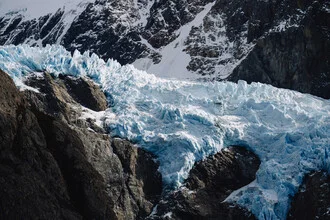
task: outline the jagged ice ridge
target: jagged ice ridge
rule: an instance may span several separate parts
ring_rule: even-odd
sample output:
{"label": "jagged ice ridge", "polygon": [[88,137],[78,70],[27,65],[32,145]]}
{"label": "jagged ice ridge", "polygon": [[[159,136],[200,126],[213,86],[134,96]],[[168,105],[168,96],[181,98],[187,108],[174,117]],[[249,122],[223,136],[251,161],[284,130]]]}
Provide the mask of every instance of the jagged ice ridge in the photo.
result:
{"label": "jagged ice ridge", "polygon": [[313,96],[258,83],[248,84],[242,80],[237,84],[229,82],[211,82],[181,81],[173,79],[163,79],[136,69],[132,65],[123,66],[112,60],[105,62],[94,54],[74,52],[73,56],[61,46],[48,46],[44,48],[35,48],[24,45],[20,46],[0,46],[0,68],[11,76],[17,85],[24,89],[24,78],[35,72],[47,71],[55,75],[62,74],[77,76],[88,76],[101,85],[113,106],[103,113],[102,119],[113,136],[123,137],[156,154],[160,162],[160,170],[167,186],[179,186],[186,177],[194,162],[202,159],[229,145],[241,145],[250,149],[258,155],[262,162],[255,181],[230,195],[226,201],[234,201],[250,210],[260,219],[285,219],[289,207],[290,197],[295,194],[305,174],[314,170],[325,170],[330,172],[330,101]]}

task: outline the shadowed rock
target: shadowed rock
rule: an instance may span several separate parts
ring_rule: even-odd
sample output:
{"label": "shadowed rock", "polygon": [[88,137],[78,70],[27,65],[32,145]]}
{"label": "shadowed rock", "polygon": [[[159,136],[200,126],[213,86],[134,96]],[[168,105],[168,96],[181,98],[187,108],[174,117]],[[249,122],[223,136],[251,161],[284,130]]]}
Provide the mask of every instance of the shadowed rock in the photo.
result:
{"label": "shadowed rock", "polygon": [[[39,93],[27,90],[21,93],[7,74],[0,71],[0,219],[141,219],[148,215],[159,198],[160,193],[161,185],[161,177],[157,170],[159,165],[154,161],[153,156],[123,140],[116,140],[117,146],[124,142],[126,150],[135,153],[136,160],[118,157],[113,151],[111,145],[112,139],[104,133],[104,129],[95,125],[93,119],[86,119],[80,118],[84,110],[80,105],[81,97],[74,93],[86,92],[86,96],[91,98],[82,101],[85,105],[102,111],[106,106],[106,100],[100,89],[96,87],[85,79],[74,79],[70,78],[54,79],[50,74],[45,74],[41,77],[31,76],[26,83],[31,86],[38,89]],[[136,166],[137,172],[126,170],[126,159],[132,168]],[[152,176],[154,185],[152,187],[143,181],[149,181]],[[82,90],[78,89],[81,83]]]}
{"label": "shadowed rock", "polygon": [[255,219],[253,215],[246,210],[234,204],[230,204],[223,202],[233,191],[246,185],[254,180],[260,164],[258,157],[244,148],[235,146],[223,150],[217,154],[195,164],[189,174],[184,186],[160,202],[157,208],[157,214],[149,218],[154,219],[166,219],[170,216],[175,219]]}
{"label": "shadowed rock", "polygon": [[[287,27],[282,31],[277,31],[268,34],[256,41],[256,45],[253,49],[237,68],[235,68],[232,75],[227,79],[236,82],[239,80],[246,80],[248,83],[253,82],[260,82],[270,84],[277,87],[290,89],[319,96],[328,99],[330,98],[330,58],[329,54],[330,48],[330,33],[329,29],[330,25],[330,15],[326,9],[328,3],[322,0],[310,2],[312,1],[300,0],[302,1],[291,1],[292,9],[299,6],[304,12],[304,17],[298,25]],[[266,16],[272,16],[267,14],[271,12],[265,11]],[[268,23],[260,22],[261,26]]]}
{"label": "shadowed rock", "polygon": [[107,104],[106,99],[104,94],[97,85],[96,85],[90,80],[79,78],[74,78],[74,77],[59,75],[60,79],[63,79],[70,95],[75,99],[75,101],[86,107],[95,111],[102,111],[106,110],[107,106]]}
{"label": "shadowed rock", "polygon": [[291,208],[288,215],[288,220],[292,220],[296,219],[303,220],[316,219],[320,219],[325,220],[330,219],[330,177],[327,173],[321,172],[313,172],[305,177],[304,181],[298,192],[293,199],[291,203]]}

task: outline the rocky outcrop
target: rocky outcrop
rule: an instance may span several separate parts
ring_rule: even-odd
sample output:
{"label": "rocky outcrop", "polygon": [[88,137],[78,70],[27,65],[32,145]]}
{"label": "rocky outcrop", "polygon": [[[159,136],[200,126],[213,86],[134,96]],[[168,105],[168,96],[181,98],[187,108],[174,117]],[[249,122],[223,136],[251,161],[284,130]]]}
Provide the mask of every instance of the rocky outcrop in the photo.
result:
{"label": "rocky outcrop", "polygon": [[102,111],[106,109],[107,107],[106,97],[105,97],[104,93],[100,90],[98,86],[94,84],[91,80],[85,79],[80,78],[66,77],[62,75],[59,75],[59,78],[63,80],[66,86],[68,92],[72,98],[83,106],[95,111]]}
{"label": "rocky outcrop", "polygon": [[166,219],[170,217],[174,219],[254,219],[254,216],[246,210],[234,204],[230,204],[223,201],[234,191],[246,185],[254,180],[260,164],[258,157],[244,148],[235,146],[223,150],[215,155],[195,164],[191,171],[183,187],[171,194],[160,202],[157,207],[157,214],[150,216],[150,219]]}
{"label": "rocky outcrop", "polygon": [[[162,187],[161,176],[158,171],[158,165],[155,164],[155,159],[147,152],[140,148],[133,148],[129,142],[118,139],[114,139],[112,142],[112,147],[114,152],[118,157],[121,162],[125,175],[125,182],[130,196],[134,203],[134,205],[125,205],[124,208],[132,207],[138,214],[136,219],[142,219],[151,213],[155,203],[159,201],[160,196],[162,192]],[[131,203],[133,202],[127,199],[126,203]]]}
{"label": "rocky outcrop", "polygon": [[[135,148],[132,144],[120,139],[113,140],[91,119],[81,117],[84,111],[90,111],[80,105],[80,101],[87,107],[103,111],[106,107],[106,101],[103,93],[86,79],[76,79],[64,76],[56,79],[48,74],[30,76],[25,83],[38,89],[39,93],[28,90],[19,92],[13,82],[7,74],[0,72],[0,180],[1,184],[0,195],[0,219],[7,219],[141,219],[148,215],[159,198],[161,190],[161,177],[157,170],[159,166],[154,160],[152,155],[141,149]],[[115,154],[114,149],[119,152],[121,144],[131,153],[129,158],[122,158],[121,154]],[[80,92],[82,90],[88,99],[82,99]],[[150,188],[149,181],[153,184]]]}
{"label": "rocky outcrop", "polygon": [[328,173],[322,172],[313,172],[305,177],[304,181],[298,192],[293,199],[291,203],[291,209],[288,215],[288,220],[299,219],[303,220],[314,219],[321,219],[323,220],[330,219],[330,177]]}
{"label": "rocky outcrop", "polygon": [[[326,8],[327,3],[323,1],[315,1],[312,3],[305,1],[296,1],[296,8],[300,8],[302,11],[300,15],[296,15],[296,20],[300,20],[299,25],[290,24],[291,20],[285,21],[281,31],[275,29],[266,35],[256,41],[256,45],[253,49],[237,68],[233,72],[229,79],[233,81],[244,80],[250,83],[255,81],[270,84],[278,87],[291,89],[306,93],[308,93],[328,99],[330,98],[330,58],[329,54],[330,48],[330,15]],[[264,20],[258,22],[264,25]]]}

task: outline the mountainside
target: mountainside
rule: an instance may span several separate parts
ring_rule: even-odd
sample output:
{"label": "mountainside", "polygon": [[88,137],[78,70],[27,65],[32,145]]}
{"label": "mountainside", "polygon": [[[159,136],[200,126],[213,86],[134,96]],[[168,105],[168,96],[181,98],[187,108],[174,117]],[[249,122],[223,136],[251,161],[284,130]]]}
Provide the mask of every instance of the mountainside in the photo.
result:
{"label": "mountainside", "polygon": [[[310,1],[306,0],[271,0],[267,1],[213,0],[127,0],[90,0],[86,1],[74,1],[56,10],[54,5],[52,10],[40,10],[47,14],[40,16],[41,12],[35,13],[29,5],[10,7],[6,5],[0,12],[0,45],[25,43],[32,45],[60,44],[72,52],[76,49],[83,52],[88,50],[97,54],[103,59],[114,58],[122,64],[132,63],[136,67],[163,77],[186,78],[203,78],[214,80],[228,79],[235,82],[241,78],[249,82],[257,81],[312,94],[330,99],[330,44],[330,3],[325,0]],[[42,8],[52,7],[45,5],[38,5]],[[16,7],[22,10],[11,10]]]}
{"label": "mountainside", "polygon": [[[296,201],[298,204],[291,216],[299,216],[302,201],[305,195],[313,197],[313,212],[320,216],[326,214],[327,202],[317,201],[312,190],[306,194],[299,190],[304,181],[304,177],[313,171],[324,171],[329,174],[330,170],[330,101],[310,95],[259,83],[248,84],[242,80],[237,83],[227,82],[204,82],[163,79],[136,69],[132,66],[121,66],[118,62],[111,60],[105,62],[96,55],[82,54],[76,51],[73,55],[60,46],[48,46],[44,48],[36,48],[24,46],[0,46],[0,68],[10,75],[19,88],[36,92],[39,87],[31,83],[31,78],[38,78],[41,72],[49,72],[55,80],[64,80],[64,84],[69,86],[68,92],[75,93],[72,98],[82,104],[94,97],[84,89],[76,94],[77,89],[86,87],[84,83],[66,82],[73,77],[88,77],[100,85],[107,98],[108,108],[102,112],[83,111],[79,118],[85,118],[87,124],[94,121],[108,132],[110,136],[126,139],[155,155],[159,164],[158,170],[162,176],[163,192],[178,190],[178,198],[186,205],[182,207],[171,197],[161,199],[169,202],[169,207],[162,208],[158,211],[166,216],[165,210],[173,211],[175,216],[211,216],[223,214],[229,218],[247,214],[227,206],[226,203],[233,203],[249,211],[258,219],[285,219],[289,211],[293,196],[299,191]],[[126,184],[129,194],[134,198],[137,206],[131,204],[132,209],[147,213],[152,205],[150,197],[134,187],[147,185],[144,176],[134,175],[135,162],[142,162],[125,148],[126,144],[112,145],[114,152],[122,163],[123,170],[128,176]],[[242,153],[246,161],[234,152],[212,158],[215,154],[230,146],[240,146],[252,152]],[[41,89],[42,93],[37,96],[48,105],[37,105],[43,109],[63,109],[51,100],[46,99]],[[207,210],[201,209],[198,201],[215,201],[214,195],[225,200],[226,204],[204,203]],[[225,186],[217,193],[211,190],[218,184]],[[202,165],[193,165],[211,155]],[[321,185],[324,180],[316,178],[314,182]],[[62,96],[62,90],[58,88],[53,91]],[[5,107],[12,98],[4,98]],[[207,169],[206,176],[201,175],[199,171]],[[63,143],[60,135],[55,143]],[[218,169],[221,164],[227,166],[224,170]],[[233,178],[221,178],[223,173]],[[63,94],[64,102],[71,102]],[[320,192],[327,192],[325,188],[320,187]],[[94,126],[88,126],[91,130],[98,129]],[[306,187],[311,188],[307,178]],[[140,171],[145,175],[151,171]],[[88,138],[81,142],[90,143]],[[127,166],[127,160],[134,163]],[[249,158],[257,158],[252,163]],[[90,107],[94,105],[94,101],[89,103]],[[219,213],[217,207],[225,213]],[[41,120],[41,124],[49,121]],[[8,131],[1,128],[2,133]],[[50,130],[44,129],[45,134]],[[2,92],[6,95],[6,88]],[[100,155],[109,155],[105,152]]]}
{"label": "mountainside", "polygon": [[26,1],[0,0],[0,219],[11,219],[219,219],[329,219],[330,160],[330,0],[80,0],[32,0]]}

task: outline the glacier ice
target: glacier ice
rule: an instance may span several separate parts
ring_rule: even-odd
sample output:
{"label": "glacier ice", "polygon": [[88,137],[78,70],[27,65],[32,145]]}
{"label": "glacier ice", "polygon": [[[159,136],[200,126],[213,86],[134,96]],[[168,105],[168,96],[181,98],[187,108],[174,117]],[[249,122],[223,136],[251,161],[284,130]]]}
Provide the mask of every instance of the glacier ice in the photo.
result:
{"label": "glacier ice", "polygon": [[8,73],[18,85],[24,84],[24,78],[34,72],[47,71],[57,76],[59,73],[77,76],[88,76],[98,83],[107,94],[112,107],[105,111],[104,120],[112,135],[126,138],[157,155],[160,162],[160,170],[168,186],[179,186],[186,177],[194,162],[218,151],[222,148],[231,145],[240,145],[249,148],[261,158],[261,164],[255,181],[231,194],[226,201],[234,201],[249,209],[260,219],[285,219],[291,196],[295,194],[305,174],[314,170],[325,170],[330,172],[330,101],[313,96],[258,83],[248,84],[242,80],[237,84],[229,82],[209,82],[181,81],[173,79],[163,79],[136,69],[131,65],[123,66],[112,60],[105,62],[93,54],[76,52],[72,55],[60,46],[47,46],[43,48],[35,48],[24,45],[20,46],[0,46],[0,69]]}

